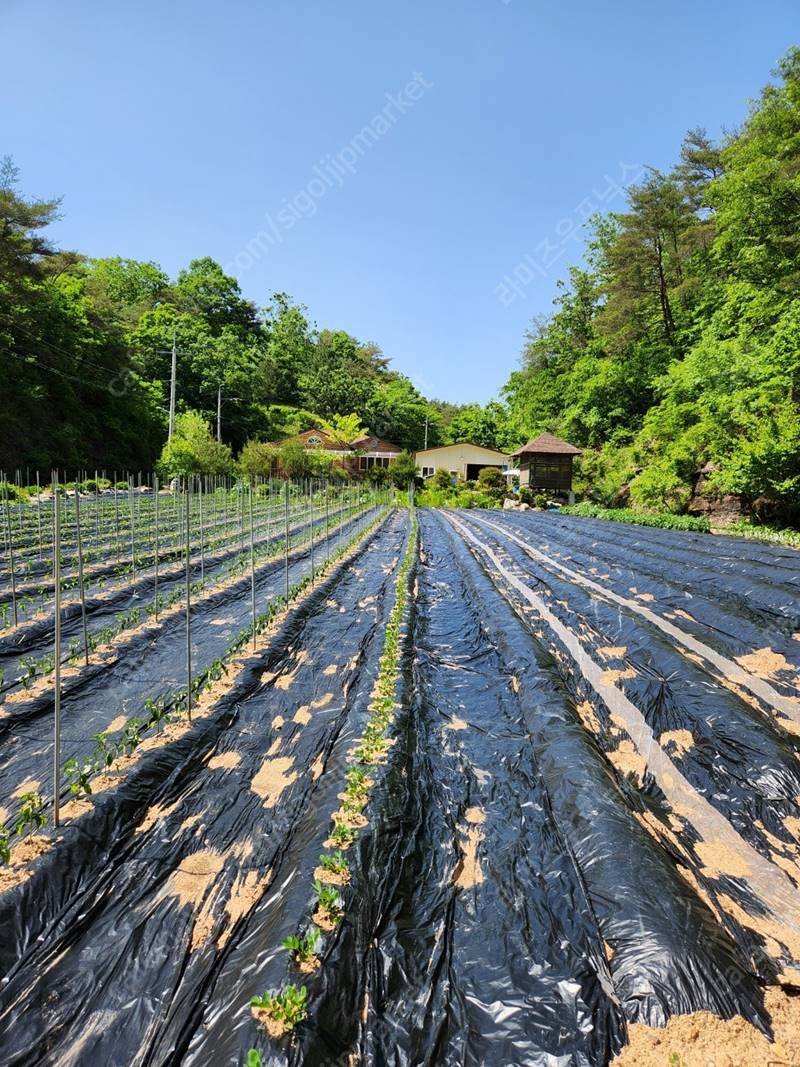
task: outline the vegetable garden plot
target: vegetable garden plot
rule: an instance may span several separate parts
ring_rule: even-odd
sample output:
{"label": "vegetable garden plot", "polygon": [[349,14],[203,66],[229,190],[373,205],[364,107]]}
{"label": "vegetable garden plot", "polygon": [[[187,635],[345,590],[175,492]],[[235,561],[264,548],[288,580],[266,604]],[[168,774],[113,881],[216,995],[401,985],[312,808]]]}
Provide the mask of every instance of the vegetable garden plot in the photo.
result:
{"label": "vegetable garden plot", "polygon": [[552,813],[515,688],[491,635],[495,610],[480,595],[447,534],[424,512],[420,528],[423,562],[419,565],[408,652],[413,648],[413,668],[405,678],[403,710],[388,772],[368,811],[370,822],[354,871],[353,908],[347,910],[342,935],[312,992],[313,1022],[302,1030],[295,1062],[316,1065],[351,1062],[429,1065],[602,1064],[620,1041],[622,1019],[613,993],[602,937],[577,866]]}
{"label": "vegetable garden plot", "polygon": [[[113,590],[93,596],[94,588],[87,582],[86,617],[90,649],[107,642],[118,634],[155,616],[155,597],[158,597],[159,612],[173,600],[183,597],[185,582],[185,562],[160,571],[156,588],[153,572],[129,584],[118,584]],[[0,694],[15,691],[52,672],[54,619],[52,611],[0,637]],[[254,533],[255,556],[260,559],[282,546],[287,524],[292,542],[307,538],[313,525],[316,538],[328,543],[328,533],[351,512],[338,508],[311,515],[298,513],[309,511],[305,507],[295,510],[288,524],[281,519],[269,521]],[[243,554],[238,532],[235,545],[200,558],[198,549],[189,563],[194,596],[201,589],[210,589],[216,581],[224,581],[249,554],[249,546]],[[64,649],[61,663],[82,663],[84,647],[81,603],[69,603],[62,611],[61,637]]]}
{"label": "vegetable garden plot", "polygon": [[[494,520],[466,512],[447,518],[491,576],[494,585],[525,620],[527,626],[509,631],[509,649],[516,653],[524,638],[549,651],[576,709],[571,720],[538,714],[535,723],[562,751],[560,794],[577,765],[585,775],[587,762],[570,753],[570,738],[578,732],[594,753],[608,752],[604,775],[613,774],[620,797],[679,877],[671,890],[665,882],[655,911],[662,911],[672,895],[693,897],[735,942],[740,967],[765,978],[796,982],[800,925],[796,828],[793,797],[786,797],[797,778],[797,759],[793,740],[768,714],[705,676],[703,699],[707,702],[705,751],[696,754],[681,729],[664,730],[664,717],[702,715],[702,699],[693,704],[693,675],[702,666],[689,660],[675,679],[664,677],[666,646],[658,643],[663,633],[642,625],[641,615],[606,612],[600,599],[589,604],[580,588],[568,589],[527,560],[522,564],[513,541],[498,531]],[[686,958],[663,961],[661,1008],[665,1012],[697,1010],[696,997],[718,996],[722,987],[708,966],[700,967],[688,989],[676,997],[677,985],[686,980]],[[624,638],[639,642],[636,654],[651,656],[649,686],[625,660]],[[654,1005],[625,1004],[629,1018],[646,1020]],[[750,819],[752,807],[773,816],[776,833]],[[621,952],[614,938],[607,937],[615,951],[611,969],[617,984]],[[602,630],[613,624],[626,634],[616,646]],[[723,1016],[747,987],[734,982]],[[575,851],[592,897],[592,883],[578,847]],[[702,782],[704,772],[728,779],[728,793],[717,780]],[[587,812],[598,808],[596,795],[585,799]],[[627,961],[634,970],[646,953]],[[755,782],[747,783],[747,771],[756,769]],[[593,834],[586,828],[586,848]],[[703,933],[700,945],[711,944]],[[526,675],[519,678],[524,694]],[[756,796],[746,799],[748,787]]]}
{"label": "vegetable garden plot", "polygon": [[651,835],[642,821],[643,805],[614,773],[577,715],[561,662],[524,625],[462,538],[434,513],[422,513],[418,598],[412,634],[417,669],[405,688],[409,703],[384,785],[379,791],[354,872],[354,908],[312,994],[314,1025],[301,1031],[293,1064],[346,1063],[349,1052],[370,1064],[604,1064],[625,1035],[625,1019],[659,1023],[672,1013],[706,1008],[727,1017],[737,1013],[766,1027],[760,991],[748,957],[697,891],[680,875],[672,849]]}
{"label": "vegetable garden plot", "polygon": [[[641,709],[648,726],[688,781],[737,828],[738,832],[763,855],[786,867],[792,882],[800,882],[800,867],[794,862],[797,840],[788,828],[800,825],[800,742],[780,724],[794,725],[766,703],[762,708],[754,694],[747,701],[738,693],[716,683],[716,670],[672,642],[672,638],[634,610],[628,612],[577,584],[570,584],[557,569],[552,573],[497,531],[499,525],[480,522],[469,525],[500,554],[511,570],[540,591],[555,617],[578,632],[582,647],[603,666],[609,678]],[[619,724],[601,702],[593,713],[598,740],[617,769],[639,781],[644,768],[627,739],[621,742]]]}
{"label": "vegetable garden plot", "polygon": [[[62,760],[95,758],[97,745],[113,746],[120,739],[125,746],[133,725],[137,742],[153,708],[168,709],[175,698],[186,686],[185,625],[181,614],[165,617],[158,629],[153,623],[131,633],[123,645],[111,651],[103,662],[88,666],[62,695]],[[47,691],[23,704],[6,704],[4,720],[0,721],[0,796],[7,813],[16,813],[22,795],[52,789],[52,691]],[[223,658],[235,636],[248,626],[252,614],[251,579],[248,575],[197,600],[192,610],[192,661],[196,678]],[[255,576],[256,601],[259,612],[283,595],[288,580],[283,557],[262,564]],[[311,557],[307,543],[290,554],[288,582],[292,586],[310,573]],[[358,520],[350,520],[336,536],[347,536]],[[325,542],[317,546],[317,564],[326,551]],[[62,791],[71,783],[64,777]]]}
{"label": "vegetable garden plot", "polygon": [[[128,527],[111,544],[93,531],[92,516],[81,515],[85,595],[109,597],[155,571],[155,560],[160,559],[162,571],[180,563],[185,554],[188,509],[189,527],[188,538],[202,573],[204,561],[245,551],[248,537],[248,494],[240,489],[221,493],[197,494],[175,493],[148,498],[143,515],[131,510]],[[0,627],[6,627],[2,642],[12,640],[21,631],[13,625],[12,600],[16,592],[15,614],[20,623],[38,620],[53,610],[53,543],[45,543],[43,556],[37,563],[39,578],[31,579],[22,552],[34,534],[7,521],[2,531],[3,571],[0,575]],[[287,519],[290,525],[309,523],[314,512],[319,520],[337,512],[356,510],[359,495],[350,488],[323,488],[283,483],[268,487],[257,486],[254,495],[254,536],[257,543],[272,531],[279,537]],[[62,501],[59,509],[61,533],[62,606],[79,608],[78,585],[79,558],[75,543],[69,544],[69,531],[78,527],[68,501]]]}
{"label": "vegetable garden plot", "polygon": [[[679,533],[563,516],[551,513],[518,515],[499,513],[491,519],[534,541],[536,547],[565,562],[568,555],[585,569],[590,577],[608,573],[618,591],[652,599],[692,615],[708,601],[711,605],[707,617],[700,620],[712,639],[716,628],[715,613],[731,611],[738,626],[748,625],[755,636],[766,629],[785,639],[800,629],[800,557],[796,550],[723,536]],[[641,591],[636,583],[644,577],[647,581]]]}
{"label": "vegetable garden plot", "polygon": [[[388,609],[387,594],[407,530],[403,516],[394,515],[380,528],[363,551],[286,623],[215,713],[216,736],[207,736],[205,750],[194,744],[155,790],[146,770],[160,759],[156,752],[142,759],[139,775],[117,789],[123,804],[126,788],[143,814],[134,833],[122,822],[105,839],[106,862],[82,878],[51,928],[32,945],[3,992],[1,1024],[8,1063],[180,1063],[194,1034],[197,1063],[237,1062],[238,1050],[255,1035],[246,996],[260,987],[274,962],[281,935],[292,932],[312,886],[310,880],[341,782],[345,753],[364,715],[377,668],[382,619]],[[92,822],[68,832],[90,843],[99,826]],[[286,907],[286,897],[298,902],[297,910]],[[221,1045],[237,1049],[232,1059]]]}

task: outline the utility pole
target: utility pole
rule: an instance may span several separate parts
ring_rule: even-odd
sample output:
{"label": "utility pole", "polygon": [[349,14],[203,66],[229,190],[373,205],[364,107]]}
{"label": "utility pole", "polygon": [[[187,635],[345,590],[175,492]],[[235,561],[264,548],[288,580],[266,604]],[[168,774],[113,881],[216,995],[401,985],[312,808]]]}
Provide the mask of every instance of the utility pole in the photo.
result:
{"label": "utility pole", "polygon": [[424,441],[424,450],[427,450],[428,446],[428,416],[427,413],[425,418]]}
{"label": "utility pole", "polygon": [[169,425],[168,440],[171,440],[174,433],[176,394],[177,357],[176,330],[173,330],[170,397],[169,418]]}
{"label": "utility pole", "polygon": [[221,383],[218,387],[217,406],[217,442],[221,444],[221,406],[222,402]]}

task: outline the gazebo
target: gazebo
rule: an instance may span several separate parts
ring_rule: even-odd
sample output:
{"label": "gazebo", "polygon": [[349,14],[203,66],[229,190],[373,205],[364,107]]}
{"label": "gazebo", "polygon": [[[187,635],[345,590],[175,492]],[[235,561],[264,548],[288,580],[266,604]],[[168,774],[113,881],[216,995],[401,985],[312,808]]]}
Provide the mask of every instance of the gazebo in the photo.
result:
{"label": "gazebo", "polygon": [[512,458],[517,460],[520,471],[520,487],[541,490],[551,490],[570,494],[572,489],[572,469],[573,457],[582,454],[580,449],[545,431],[513,454]]}

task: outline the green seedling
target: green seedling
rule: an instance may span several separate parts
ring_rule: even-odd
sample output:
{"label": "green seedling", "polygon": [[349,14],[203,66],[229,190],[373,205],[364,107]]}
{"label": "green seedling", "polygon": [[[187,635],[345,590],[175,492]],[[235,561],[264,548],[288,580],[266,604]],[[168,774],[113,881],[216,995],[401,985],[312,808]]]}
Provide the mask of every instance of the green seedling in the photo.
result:
{"label": "green seedling", "polygon": [[10,834],[8,830],[4,825],[0,829],[0,863],[7,864],[10,862],[11,855],[10,846]]}
{"label": "green seedling", "polygon": [[45,825],[47,821],[47,816],[44,810],[44,800],[40,793],[34,792],[22,794],[20,799],[21,805],[15,828],[17,836],[21,836],[27,833],[31,833]]}
{"label": "green seedling", "polygon": [[102,732],[94,735],[95,745],[95,749],[93,755],[93,761],[95,770],[99,770],[106,769],[112,765],[117,755],[117,746],[109,747],[108,740],[108,736]]}
{"label": "green seedling", "polygon": [[323,869],[336,875],[344,877],[349,874],[349,865],[342,851],[338,850],[330,854],[322,854],[320,857],[320,864]]}
{"label": "green seedling", "polygon": [[287,1030],[293,1030],[296,1025],[307,1017],[307,989],[304,985],[299,987],[289,984],[277,994],[266,994],[252,997],[250,1002],[252,1007],[264,1010],[275,1019],[283,1023]]}
{"label": "green seedling", "polygon": [[342,899],[338,891],[334,888],[323,884],[317,878],[313,882],[313,887],[319,908],[325,911],[332,920],[336,921],[341,918],[342,908]]}
{"label": "green seedling", "polygon": [[146,728],[157,727],[159,734],[161,731],[161,724],[167,713],[164,699],[156,700],[148,698],[144,702],[144,709],[147,713]]}
{"label": "green seedling", "polygon": [[132,717],[128,722],[123,732],[122,739],[122,747],[125,753],[129,755],[137,748],[141,741],[140,734],[140,730],[143,724],[142,720],[136,717]]}
{"label": "green seedling", "polygon": [[66,761],[64,768],[64,774],[70,782],[69,791],[79,797],[83,795],[92,795],[90,776],[94,768],[93,759],[85,759],[82,763],[73,757]]}
{"label": "green seedling", "polygon": [[360,814],[366,803],[366,796],[356,799],[346,795],[346,799],[342,801],[340,810],[347,816],[354,816]]}
{"label": "green seedling", "polygon": [[345,849],[351,847],[357,836],[357,831],[349,827],[340,824],[335,826],[330,836],[331,841],[336,845],[338,849]]}
{"label": "green seedling", "polygon": [[263,1061],[260,1052],[254,1048],[248,1050],[246,1061],[246,1067],[263,1067]]}
{"label": "green seedling", "polygon": [[300,937],[292,935],[283,940],[282,946],[292,954],[296,962],[303,963],[309,963],[315,958],[317,945],[320,938],[320,932],[318,928],[312,925],[305,935]]}

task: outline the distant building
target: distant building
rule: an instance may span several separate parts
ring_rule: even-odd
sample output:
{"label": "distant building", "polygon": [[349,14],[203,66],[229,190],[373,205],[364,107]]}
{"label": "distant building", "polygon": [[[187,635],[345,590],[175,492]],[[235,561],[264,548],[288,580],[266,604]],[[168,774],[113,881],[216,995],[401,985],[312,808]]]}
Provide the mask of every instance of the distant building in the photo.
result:
{"label": "distant building", "polygon": [[323,429],[311,429],[277,443],[298,442],[307,451],[322,450],[334,456],[349,472],[368,474],[374,467],[388,467],[402,451],[399,446],[368,433],[349,443],[338,441]]}
{"label": "distant building", "polygon": [[461,442],[453,444],[435,447],[416,452],[415,461],[421,472],[423,478],[429,478],[438,470],[443,469],[449,472],[452,477],[471,481],[477,479],[480,470],[487,467],[494,467],[506,473],[510,465],[508,456],[501,452],[469,442]]}
{"label": "distant building", "polygon": [[367,472],[375,467],[388,467],[402,451],[399,446],[370,434],[367,434],[355,440],[350,444],[357,454],[358,462],[358,469],[363,472]]}
{"label": "distant building", "polygon": [[572,468],[574,456],[582,454],[581,450],[549,433],[542,433],[513,454],[512,458],[518,461],[520,486],[537,490],[548,490],[562,492],[569,494],[572,490]]}

